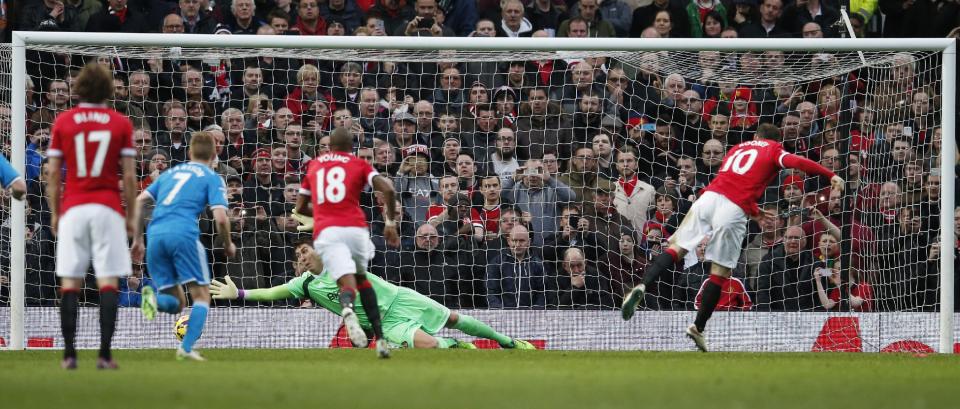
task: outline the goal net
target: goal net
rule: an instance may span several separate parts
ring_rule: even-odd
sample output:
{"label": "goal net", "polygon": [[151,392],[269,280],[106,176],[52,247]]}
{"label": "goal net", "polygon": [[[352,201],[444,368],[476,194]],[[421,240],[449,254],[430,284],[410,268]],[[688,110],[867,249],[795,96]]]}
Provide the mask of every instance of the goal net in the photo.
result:
{"label": "goal net", "polygon": [[[0,282],[0,337],[9,339],[9,241],[25,239],[25,336],[30,347],[60,347],[55,247],[45,193],[45,155],[55,115],[79,103],[71,85],[81,65],[96,60],[115,72],[113,106],[134,123],[140,186],[145,189],[163,171],[186,160],[191,132],[211,131],[219,141],[216,169],[226,180],[236,258],[225,258],[208,214],[199,223],[214,279],[229,275],[245,289],[279,286],[305,272],[293,246],[309,238],[290,215],[307,161],[328,149],[328,132],[342,126],[356,136],[355,153],[392,179],[399,194],[401,247],[387,247],[382,236],[384,220],[380,198],[368,191],[361,196],[376,251],[368,271],[453,309],[465,310],[509,335],[532,339],[555,349],[692,349],[680,335],[699,304],[698,292],[711,270],[701,247],[654,285],[634,320],[623,323],[617,311],[625,293],[642,280],[645,267],[666,245],[701,190],[716,176],[730,147],[752,138],[760,123],[780,126],[785,149],[818,162],[847,180],[846,192],[831,192],[828,181],[785,168],[772,180],[759,205],[778,217],[748,225],[741,256],[708,329],[714,349],[747,351],[880,350],[905,339],[936,348],[939,330],[941,256],[955,247],[940,248],[940,219],[954,217],[952,208],[941,211],[941,179],[943,156],[941,52],[627,51],[480,51],[192,47],[27,45],[26,64],[26,107],[11,106],[9,73],[0,82],[0,134],[9,159],[10,121],[26,121],[25,157],[28,188],[25,235],[10,236],[9,195],[3,194],[3,278]],[[322,347],[337,344],[339,318],[300,299],[281,302],[216,302],[200,345],[207,347]],[[140,290],[151,283],[149,267],[135,264],[133,277],[121,281],[121,319],[115,345],[122,347],[171,347],[173,316],[146,323],[138,314]],[[97,293],[90,277],[82,297],[79,345],[93,348],[97,342]],[[9,48],[0,50],[1,67],[11,67]]]}

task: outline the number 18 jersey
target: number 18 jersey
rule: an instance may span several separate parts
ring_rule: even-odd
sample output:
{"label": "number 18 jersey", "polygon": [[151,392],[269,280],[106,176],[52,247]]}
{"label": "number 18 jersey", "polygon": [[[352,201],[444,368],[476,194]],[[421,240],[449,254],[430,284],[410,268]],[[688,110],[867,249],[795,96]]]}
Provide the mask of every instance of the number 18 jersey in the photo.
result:
{"label": "number 18 jersey", "polygon": [[345,152],[331,152],[320,155],[309,163],[301,184],[300,194],[310,196],[313,209],[314,225],[313,234],[314,240],[326,227],[367,227],[366,219],[359,203],[360,195],[367,184],[372,185],[373,178],[379,174],[368,162]]}
{"label": "number 18 jersey", "polygon": [[760,212],[756,202],[764,193],[766,188],[778,173],[780,169],[784,168],[783,159],[788,153],[784,151],[780,143],[767,139],[759,139],[741,143],[731,148],[723,160],[722,165],[715,179],[703,191],[712,191],[722,195],[743,209],[747,215],[755,215]]}
{"label": "number 18 jersey", "polygon": [[65,184],[60,212],[64,214],[73,206],[92,203],[105,205],[123,215],[120,194],[120,156],[134,156],[136,152],[133,142],[131,121],[123,115],[104,105],[82,103],[77,107],[61,113],[56,119],[52,128],[50,145],[48,151],[48,156],[62,158],[66,168]]}

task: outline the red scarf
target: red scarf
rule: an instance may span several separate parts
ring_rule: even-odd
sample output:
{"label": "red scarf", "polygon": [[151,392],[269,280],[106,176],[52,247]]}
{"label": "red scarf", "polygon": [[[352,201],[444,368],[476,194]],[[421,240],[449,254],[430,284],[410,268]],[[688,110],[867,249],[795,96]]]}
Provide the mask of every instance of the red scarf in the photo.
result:
{"label": "red scarf", "polygon": [[634,175],[630,180],[626,180],[621,178],[618,182],[622,188],[625,193],[627,197],[631,196],[638,183],[638,176]]}
{"label": "red scarf", "polygon": [[116,15],[121,24],[125,22],[128,9],[130,9],[128,7],[124,7],[124,8],[120,10],[116,10],[110,9],[110,14]]}

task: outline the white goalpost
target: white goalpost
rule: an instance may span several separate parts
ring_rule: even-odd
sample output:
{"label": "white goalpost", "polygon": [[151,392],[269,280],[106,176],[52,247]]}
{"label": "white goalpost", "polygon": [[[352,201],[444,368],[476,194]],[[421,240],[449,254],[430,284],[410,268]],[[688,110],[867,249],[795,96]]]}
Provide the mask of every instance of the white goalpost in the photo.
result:
{"label": "white goalpost", "polygon": [[[886,276],[883,263],[874,265],[870,254],[872,245],[862,245],[859,238],[840,237],[839,243],[848,251],[855,246],[855,263],[871,263],[869,268],[858,264],[857,280],[874,284],[876,306],[872,311],[834,310],[793,310],[762,305],[769,298],[760,298],[752,301],[757,311],[734,311],[719,313],[711,324],[710,336],[718,351],[789,351],[834,350],[824,344],[836,336],[840,345],[848,341],[850,325],[857,327],[852,332],[864,351],[877,351],[894,342],[909,339],[928,344],[939,353],[953,353],[957,336],[954,289],[957,284],[954,279],[956,237],[953,214],[955,210],[957,149],[956,134],[957,100],[956,41],[951,39],[715,39],[631,39],[488,38],[350,37],[308,36],[231,36],[176,34],[145,34],[14,32],[11,53],[9,100],[0,102],[9,104],[11,114],[10,161],[21,175],[27,172],[27,147],[33,130],[27,128],[28,102],[24,92],[31,74],[29,65],[57,64],[31,60],[31,52],[42,52],[60,56],[61,60],[69,60],[70,55],[91,58],[102,56],[146,60],[152,59],[161,60],[177,58],[201,60],[205,56],[221,61],[268,56],[323,62],[348,61],[380,63],[386,61],[409,64],[452,62],[457,68],[472,63],[498,63],[525,66],[524,74],[534,78],[542,73],[530,71],[530,61],[597,61],[596,73],[605,77],[618,66],[620,72],[636,81],[651,65],[656,67],[654,75],[665,89],[671,74],[692,79],[699,92],[715,96],[713,115],[718,115],[726,109],[734,110],[734,102],[740,94],[732,88],[727,92],[723,90],[729,82],[738,90],[742,87],[753,89],[751,104],[755,101],[758,111],[750,115],[781,125],[782,118],[800,110],[795,107],[781,109],[778,104],[776,87],[786,82],[796,87],[816,82],[818,93],[827,78],[846,105],[840,107],[835,116],[853,119],[836,121],[823,117],[821,132],[826,133],[831,125],[844,129],[835,133],[839,139],[833,142],[847,163],[850,159],[850,129],[856,128],[860,135],[860,113],[866,109],[854,95],[874,92],[905,93],[912,96],[907,90],[896,90],[897,83],[881,74],[860,76],[851,80],[850,72],[880,72],[897,66],[897,59],[906,53],[919,53],[915,59],[926,64],[916,70],[930,79],[929,89],[930,99],[938,102],[931,110],[940,122],[925,129],[940,129],[942,144],[935,158],[914,158],[926,174],[931,174],[933,161],[939,160],[939,226],[925,226],[924,237],[938,238],[940,247],[939,272],[928,290],[939,294],[913,294],[917,287],[915,281],[932,280],[933,274],[924,270],[924,276]],[[601,253],[590,263],[606,283],[595,300],[590,298],[578,307],[551,303],[549,296],[543,308],[524,308],[520,306],[514,310],[485,308],[479,304],[460,304],[473,315],[524,338],[544,340],[548,348],[567,349],[688,349],[678,330],[686,321],[691,320],[696,288],[692,274],[678,273],[673,280],[663,286],[665,292],[657,292],[662,311],[641,311],[633,321],[624,323],[614,309],[620,288],[628,284],[609,274],[610,265]],[[599,102],[607,111],[600,115],[610,119],[612,126],[586,125],[582,127],[585,137],[577,136],[581,128],[577,121],[581,94],[569,101],[563,84],[548,83],[546,87],[558,106],[568,102],[576,112],[563,112],[564,118],[556,130],[559,143],[544,142],[541,146],[517,136],[515,142],[527,159],[538,159],[552,152],[560,161],[573,161],[578,139],[583,137],[588,145],[599,134],[608,134],[608,141],[617,148],[636,143],[642,145],[643,141],[630,141],[631,129],[649,124],[651,143],[656,145],[653,129],[664,121],[674,134],[665,143],[683,145],[689,141],[693,155],[699,155],[704,141],[690,133],[688,123],[673,122],[685,118],[679,107],[680,101],[670,97],[668,92],[658,96],[636,93],[626,97],[610,97],[601,83],[597,88],[604,93]],[[325,347],[338,322],[327,312],[288,308],[269,308],[257,306],[250,308],[217,308],[213,310],[201,345],[250,348],[263,347]],[[26,238],[35,229],[30,226],[25,201],[9,200],[9,307],[0,306],[0,339],[6,338],[6,350],[22,350],[28,348],[28,338],[35,336],[59,338],[57,312],[53,300],[28,305],[29,294],[25,291],[29,286],[27,272],[34,268],[32,262],[28,262],[28,252],[39,252],[38,258],[50,257],[41,250],[30,250]],[[168,328],[143,322],[133,307],[120,312],[116,345],[121,348],[168,347],[173,341]],[[445,294],[424,294],[439,300],[443,298],[463,300],[465,296],[454,294],[452,288],[484,289],[476,299],[488,300],[499,296],[496,291],[506,294],[510,290],[494,287],[481,276],[468,286],[457,282],[443,284]],[[605,251],[615,252],[622,235],[645,240],[650,223],[639,223],[630,227],[630,233],[623,233],[625,226],[617,226],[597,235],[596,242],[613,243]],[[904,135],[911,137],[902,126],[909,118],[902,116],[907,107],[893,108],[881,115],[881,102],[869,98],[867,104],[878,112],[870,124],[877,128],[899,124]],[[670,185],[684,173],[675,160],[658,171],[654,164],[640,163],[649,178]],[[772,58],[781,58],[777,70],[754,69],[744,66],[739,53],[753,52],[766,58],[769,51]],[[553,234],[563,229],[529,223],[534,242],[532,248],[544,252]],[[489,266],[476,267],[469,264],[493,256],[471,247],[471,251],[483,255],[466,262],[461,253],[458,263],[446,261],[456,268],[455,276],[469,270],[487,272]],[[440,80],[440,73],[434,72],[428,77],[436,82],[430,84],[423,73],[405,74],[429,85],[407,86],[422,95],[431,95]],[[545,260],[544,265],[557,265],[551,276],[560,292],[570,285],[561,262]],[[744,280],[752,294],[765,292],[756,268],[751,274],[744,261]],[[418,277],[410,281],[399,271],[395,280],[401,285],[433,291],[436,287]],[[265,242],[270,249],[279,250],[290,243],[273,236],[258,236],[254,248]],[[717,73],[704,74],[703,52],[717,52]],[[470,120],[472,132],[477,132],[465,100],[462,110],[449,114],[463,124]],[[442,160],[444,145],[449,139],[445,133],[437,131],[436,144],[428,147]],[[886,159],[877,159],[863,147],[860,158],[875,167],[869,171],[884,173],[884,168],[875,168]],[[80,328],[80,346],[91,346],[96,328]],[[94,308],[81,308],[81,327],[97,316]],[[526,104],[527,93],[536,87],[524,88],[514,94],[516,105]],[[338,81],[339,68],[328,70],[321,65],[318,77],[328,75]],[[932,131],[915,149],[931,152]],[[588,208],[595,210],[595,205],[590,200],[581,198],[585,203],[577,207],[584,218]],[[458,126],[457,147],[467,149],[467,137]],[[520,108],[508,127],[515,129],[524,116]],[[668,120],[665,113],[655,120],[650,120],[666,109],[680,113]],[[402,269],[405,265],[391,267],[388,261],[382,268],[389,280],[391,268]],[[500,175],[505,190],[515,182],[504,174]],[[775,107],[766,119],[761,112],[765,103]],[[884,183],[893,179],[889,178],[873,180],[879,193]],[[287,68],[283,75],[289,78],[299,77],[294,68]],[[500,151],[491,146],[481,146],[471,152]],[[800,183],[816,187],[816,181],[800,176]],[[660,212],[651,204],[649,221],[654,220]],[[401,121],[400,113],[387,111],[386,117]],[[295,84],[278,83],[270,85],[287,90]],[[785,216],[783,223],[790,225],[804,222],[791,220],[792,216]],[[490,90],[490,103],[495,105],[499,94]],[[531,210],[517,198],[515,204],[527,213]],[[780,180],[789,180],[794,176],[782,175],[775,190],[780,191]],[[908,288],[907,294],[891,295],[899,288]],[[222,112],[218,109],[213,123],[219,125]],[[556,209],[556,223],[561,224],[560,217],[564,210]],[[899,253],[889,256],[891,260],[907,259]],[[601,218],[591,217],[592,228],[596,228]],[[318,339],[305,338],[319,331],[324,333]],[[59,73],[68,71],[63,67],[47,67]],[[437,108],[436,118],[442,115],[439,103],[431,100]],[[468,91],[473,85],[465,81],[460,88]],[[677,147],[678,156],[688,156],[687,151]],[[384,90],[395,85],[386,86],[378,82],[375,88]],[[906,325],[896,328],[902,322],[918,322],[915,326]],[[850,226],[839,226],[844,233],[853,231]],[[872,203],[883,199],[869,197],[863,201]],[[265,144],[268,151],[277,146],[274,142]],[[657,226],[670,224],[669,215]],[[502,73],[507,84],[511,84],[509,75]],[[826,198],[821,197],[819,205],[826,206]],[[415,203],[409,208],[415,219],[414,205],[421,206]],[[848,293],[837,286],[841,297]],[[616,177],[609,183],[616,190]],[[673,198],[674,205],[679,202],[686,198]],[[916,204],[910,209],[928,209]],[[812,251],[818,243],[807,243]],[[152,120],[142,113],[144,123]],[[322,139],[319,129],[315,135],[317,140]],[[257,128],[247,135],[257,136]],[[851,215],[860,210],[846,209]],[[158,74],[171,74],[161,68]],[[868,91],[857,90],[858,83]],[[634,113],[645,109],[650,111],[644,114]],[[702,107],[700,114],[711,114]],[[162,114],[153,121],[164,121]],[[713,129],[702,129],[704,136]],[[558,173],[557,180],[568,180]],[[396,260],[407,260],[401,253]],[[52,346],[61,345],[56,341],[50,341]],[[164,91],[154,84],[154,91]],[[489,159],[490,169],[494,169],[493,161]],[[429,145],[431,134],[427,134],[426,141]],[[771,250],[767,257],[776,258]],[[923,257],[927,255],[925,246],[922,250]],[[626,142],[614,141],[618,136]],[[650,247],[643,247],[643,251],[652,251]],[[662,235],[666,230],[656,227]],[[221,262],[214,256],[213,264]],[[856,197],[848,201],[859,203]],[[537,209],[544,203],[534,203]],[[256,276],[248,282],[258,282]],[[43,329],[32,333],[34,327]],[[820,98],[816,93],[809,98]],[[844,264],[844,270],[853,268]],[[587,187],[583,191],[595,192]],[[816,300],[815,292],[810,298]]]}

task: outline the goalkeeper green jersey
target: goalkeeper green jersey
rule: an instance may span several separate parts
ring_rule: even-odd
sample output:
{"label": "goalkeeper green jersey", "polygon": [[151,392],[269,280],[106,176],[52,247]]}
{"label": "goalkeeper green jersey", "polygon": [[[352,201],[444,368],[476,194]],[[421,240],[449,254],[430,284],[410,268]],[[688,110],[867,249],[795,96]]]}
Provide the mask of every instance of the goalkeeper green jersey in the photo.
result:
{"label": "goalkeeper green jersey", "polygon": [[[310,299],[313,303],[338,315],[342,315],[342,306],[339,300],[339,288],[336,282],[326,270],[321,275],[315,276],[309,271],[296,278],[289,281],[286,285],[289,292],[300,299],[306,298],[304,286]],[[378,308],[382,315],[388,311],[398,296],[399,287],[371,274],[364,275],[370,282],[377,296]],[[355,302],[355,310],[362,328],[371,329],[370,324],[362,306],[361,300],[358,296]]]}

